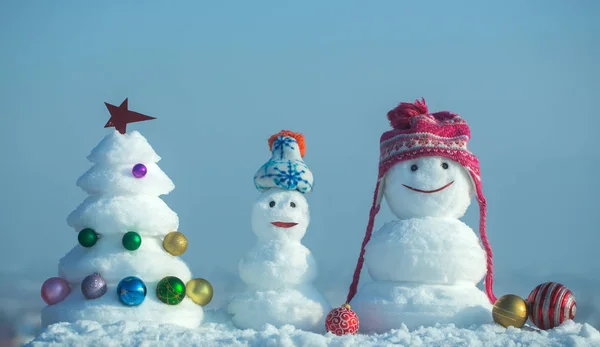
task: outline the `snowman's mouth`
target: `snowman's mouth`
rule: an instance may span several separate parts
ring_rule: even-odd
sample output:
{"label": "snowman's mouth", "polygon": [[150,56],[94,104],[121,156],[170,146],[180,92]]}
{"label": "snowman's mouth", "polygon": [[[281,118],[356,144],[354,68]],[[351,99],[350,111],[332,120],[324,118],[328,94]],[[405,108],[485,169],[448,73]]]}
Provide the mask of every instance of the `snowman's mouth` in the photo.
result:
{"label": "snowman's mouth", "polygon": [[451,182],[439,188],[432,190],[423,190],[411,187],[407,185],[403,184],[402,185],[407,188],[414,191],[422,193],[433,193],[441,191],[448,187],[454,183],[454,181],[451,181]]}
{"label": "snowman's mouth", "polygon": [[271,224],[277,227],[284,228],[290,228],[297,225],[299,223],[289,222],[283,222],[278,221],[274,222],[271,222]]}

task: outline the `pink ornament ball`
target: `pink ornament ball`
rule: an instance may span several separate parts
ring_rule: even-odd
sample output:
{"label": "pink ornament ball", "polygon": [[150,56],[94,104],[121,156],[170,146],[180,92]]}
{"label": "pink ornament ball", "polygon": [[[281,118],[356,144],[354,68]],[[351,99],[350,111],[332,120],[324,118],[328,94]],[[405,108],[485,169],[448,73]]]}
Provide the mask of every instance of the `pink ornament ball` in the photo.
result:
{"label": "pink ornament ball", "polygon": [[41,288],[41,295],[43,300],[49,305],[53,305],[58,303],[62,301],[69,295],[70,291],[70,287],[68,283],[65,279],[58,277],[53,277],[46,280],[43,284]]}
{"label": "pink ornament ball", "polygon": [[336,335],[341,336],[347,334],[357,334],[359,327],[359,323],[358,316],[351,309],[349,305],[344,305],[341,307],[335,308],[330,312],[326,318],[325,324],[327,332],[331,332]]}
{"label": "pink ornament ball", "polygon": [[529,317],[533,324],[540,329],[545,330],[552,329],[560,325],[566,320],[570,320],[574,319],[576,312],[576,301],[574,295],[568,288],[561,284],[556,282],[546,282],[535,287],[529,295],[527,300],[528,304]]}

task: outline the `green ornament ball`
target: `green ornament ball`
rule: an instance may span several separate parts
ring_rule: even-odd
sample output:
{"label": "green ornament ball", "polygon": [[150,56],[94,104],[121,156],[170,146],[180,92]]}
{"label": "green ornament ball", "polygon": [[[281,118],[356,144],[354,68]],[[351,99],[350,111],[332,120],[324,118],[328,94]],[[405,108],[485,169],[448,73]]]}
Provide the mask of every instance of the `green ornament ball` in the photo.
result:
{"label": "green ornament ball", "polygon": [[185,297],[186,293],[186,288],[184,282],[180,279],[173,276],[169,276],[164,278],[157,284],[156,291],[157,297],[164,303],[168,305],[176,305],[182,302]]}
{"label": "green ornament ball", "polygon": [[138,233],[131,231],[124,234],[122,240],[123,247],[130,251],[132,251],[137,250],[140,246],[142,241],[141,237]]}
{"label": "green ornament ball", "polygon": [[80,231],[78,235],[78,241],[81,246],[88,248],[93,246],[97,243],[98,237],[98,235],[93,229],[89,228],[85,228]]}

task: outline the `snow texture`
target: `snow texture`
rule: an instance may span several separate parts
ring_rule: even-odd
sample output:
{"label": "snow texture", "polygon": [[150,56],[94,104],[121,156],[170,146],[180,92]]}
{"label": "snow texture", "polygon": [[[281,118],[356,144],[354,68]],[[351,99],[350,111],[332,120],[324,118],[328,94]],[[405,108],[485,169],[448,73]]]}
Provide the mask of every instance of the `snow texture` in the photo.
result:
{"label": "snow texture", "polygon": [[132,169],[135,164],[126,164],[110,166],[96,165],[91,168],[77,181],[77,185],[89,194],[117,194],[122,195],[129,194],[159,196],[170,193],[174,188],[174,184],[170,179],[160,168],[157,164],[153,163],[142,162],[147,168],[147,174],[141,179],[135,178],[132,174]]}
{"label": "snow texture", "polygon": [[109,234],[117,234],[121,235],[128,231],[135,231],[146,236],[164,235],[170,231],[176,231],[179,226],[179,220],[177,214],[169,208],[167,204],[159,197],[142,195],[129,195],[117,196],[91,195],[68,216],[67,223],[78,232],[84,228],[91,228],[102,235]]}
{"label": "snow texture", "polygon": [[[228,309],[234,323],[237,327],[258,329],[266,323],[278,327],[290,324],[299,329],[317,332],[324,332],[324,320],[331,306],[312,285],[317,275],[317,265],[309,249],[301,244],[301,240],[305,234],[310,221],[308,204],[304,196],[296,191],[288,191],[277,188],[273,188],[261,194],[254,205],[252,215],[253,230],[257,237],[257,244],[239,261],[239,276],[247,286],[247,290],[235,296],[230,303]],[[296,225],[286,228],[275,226],[271,222],[297,223]]]}
{"label": "snow texture", "polygon": [[121,243],[122,234],[108,234],[97,242],[93,247],[86,248],[78,244],[59,261],[59,275],[71,283],[80,283],[85,277],[94,272],[99,272],[108,283],[109,287],[112,285],[116,288],[120,280],[134,273],[146,283],[159,281],[166,276],[175,276],[186,282],[191,279],[191,273],[187,266],[180,258],[172,256],[162,248],[162,241],[160,237],[142,235],[142,244],[136,251],[125,251]]}
{"label": "snow texture", "polygon": [[[92,228],[100,237],[93,247],[86,248],[78,244],[58,262],[59,275],[67,280],[71,287],[71,292],[65,300],[57,304],[45,307],[42,311],[42,327],[58,322],[74,322],[78,320],[93,320],[102,323],[113,323],[122,320],[140,321],[145,320],[157,323],[168,323],[190,328],[199,326],[203,318],[203,308],[186,298],[178,305],[170,306],[161,302],[156,295],[156,285],[163,277],[176,276],[185,283],[193,277],[185,262],[165,251],[162,246],[163,237],[170,232],[178,230],[178,216],[157,196],[169,193],[174,187],[173,183],[155,163],[161,159],[142,135],[135,131],[122,135],[115,131],[104,138],[88,157],[95,165],[78,180],[78,185],[91,195],[68,216],[67,221],[77,232],[85,228]],[[127,276],[138,276],[147,286],[147,296],[140,306],[128,307],[119,302],[116,290],[119,282]],[[84,278],[97,271],[107,281],[108,292],[98,299],[88,300],[81,293],[81,283]],[[129,231],[136,231],[142,238],[141,246],[135,251],[127,251],[122,244],[122,236]],[[136,163],[144,163],[148,169],[147,175],[141,178],[135,178],[130,170]]]}
{"label": "snow texture", "polygon": [[[470,177],[465,168],[458,163],[449,159],[440,157],[423,157],[416,159],[397,163],[386,173],[384,187],[384,195],[392,213],[399,219],[430,217],[442,217],[459,218],[463,216],[470,204],[474,190],[474,186]],[[434,193],[426,194],[408,189],[404,185],[423,190],[432,190],[440,188],[451,182],[455,182],[444,190]],[[412,165],[417,165],[418,169],[415,172],[411,170]],[[442,163],[448,164],[448,168],[443,170]]]}
{"label": "snow texture", "polygon": [[102,139],[100,142],[91,152],[87,159],[94,164],[102,164],[113,167],[120,164],[153,163],[158,163],[161,159],[153,149],[146,139],[137,131],[132,131],[122,135],[116,130]]}
{"label": "snow texture", "polygon": [[486,272],[486,257],[485,252],[479,244],[479,240],[471,228],[457,219],[428,217],[424,218],[391,221],[374,233],[366,248],[366,265],[372,280],[391,281],[407,281],[434,284],[445,284],[466,283],[474,285],[482,280]]}
{"label": "snow texture", "polygon": [[[486,295],[476,287],[486,274],[486,254],[473,230],[457,218],[461,218],[469,206],[473,190],[472,182],[465,169],[457,163],[441,157],[426,157],[398,163],[389,170],[385,178],[384,195],[392,212],[400,219],[388,223],[374,233],[366,247],[365,262],[369,274],[374,281],[363,286],[351,302],[352,307],[360,319],[360,331],[381,333],[405,325],[410,329],[415,329],[422,325],[433,326],[437,323],[452,323],[459,327],[468,327],[473,324],[491,323],[491,306]],[[408,188],[430,191],[446,186],[449,182],[454,182],[442,190],[430,193],[419,192]]]}
{"label": "snow texture", "polygon": [[493,347],[516,346],[573,347],[600,347],[600,332],[589,325],[568,321],[559,327],[549,331],[529,331],[524,329],[506,328],[496,325],[479,325],[464,329],[458,328],[451,324],[438,325],[409,330],[403,324],[394,330],[381,334],[365,335],[365,334],[337,336],[330,333],[318,334],[297,329],[289,325],[285,325],[279,328],[267,324],[260,330],[248,329],[244,330],[236,329],[224,313],[209,310],[204,324],[196,329],[186,329],[172,325],[129,321],[106,324],[89,321],[79,321],[75,323],[61,323],[50,326],[26,347],[79,346],[147,346],[262,346],[273,346],[290,347],[295,346],[328,347],[415,346],[478,346]]}

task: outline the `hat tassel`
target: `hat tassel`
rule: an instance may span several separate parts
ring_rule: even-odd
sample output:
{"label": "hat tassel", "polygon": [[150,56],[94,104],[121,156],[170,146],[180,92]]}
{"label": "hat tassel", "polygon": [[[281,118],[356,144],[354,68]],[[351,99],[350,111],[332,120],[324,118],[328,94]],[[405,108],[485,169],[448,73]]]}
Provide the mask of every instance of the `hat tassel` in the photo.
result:
{"label": "hat tassel", "polygon": [[356,267],[353,275],[353,279],[351,284],[349,290],[347,297],[346,304],[349,304],[357,292],[360,276],[364,261],[365,248],[371,237],[374,225],[374,221],[376,216],[380,209],[380,205],[377,200],[380,186],[379,180],[374,191],[373,203],[371,208],[365,236],[361,245],[361,249]]}

